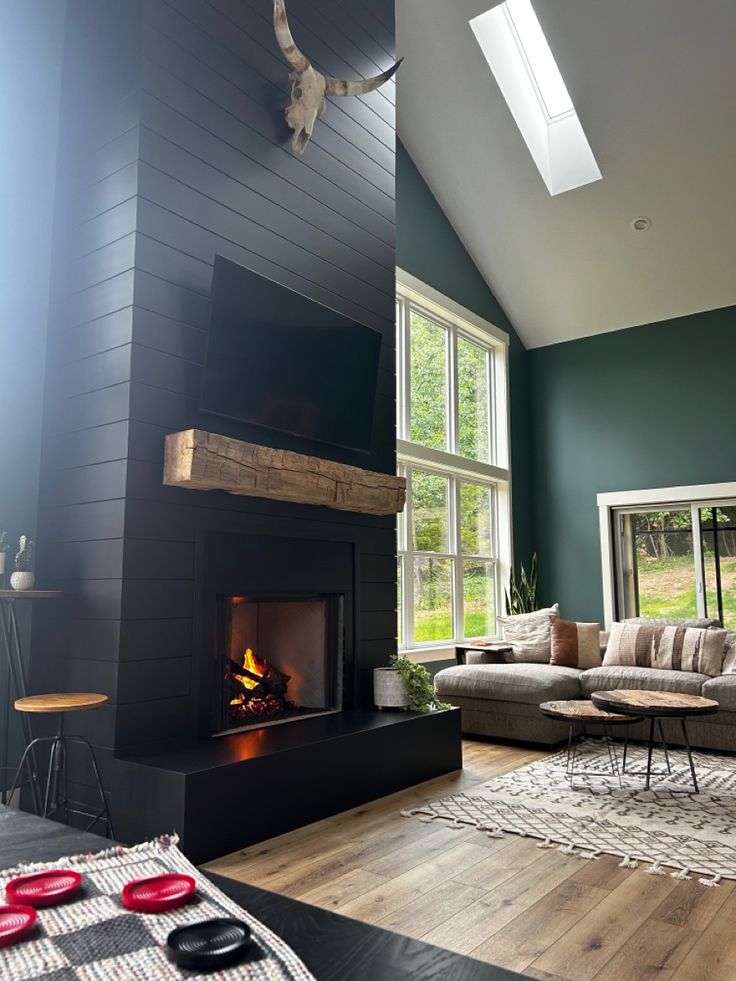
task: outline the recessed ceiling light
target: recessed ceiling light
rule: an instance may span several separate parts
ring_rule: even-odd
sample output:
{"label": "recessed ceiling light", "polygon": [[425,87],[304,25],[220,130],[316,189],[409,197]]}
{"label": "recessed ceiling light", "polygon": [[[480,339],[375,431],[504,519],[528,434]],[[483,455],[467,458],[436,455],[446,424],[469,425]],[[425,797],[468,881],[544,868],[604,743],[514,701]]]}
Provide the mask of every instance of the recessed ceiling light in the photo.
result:
{"label": "recessed ceiling light", "polygon": [[631,221],[631,228],[636,231],[647,231],[651,226],[652,222],[650,218],[646,216],[640,216]]}
{"label": "recessed ceiling light", "polygon": [[535,162],[552,196],[598,180],[602,176],[579,120],[566,86],[530,0],[505,0],[505,2],[472,19],[470,25]]}

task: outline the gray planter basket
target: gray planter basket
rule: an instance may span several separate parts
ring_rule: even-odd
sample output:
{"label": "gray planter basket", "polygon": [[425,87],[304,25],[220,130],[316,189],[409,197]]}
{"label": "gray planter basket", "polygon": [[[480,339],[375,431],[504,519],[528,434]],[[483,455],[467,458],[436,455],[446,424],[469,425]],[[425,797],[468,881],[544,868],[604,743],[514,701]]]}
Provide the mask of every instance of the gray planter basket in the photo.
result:
{"label": "gray planter basket", "polygon": [[374,701],[377,708],[408,708],[408,698],[404,681],[396,668],[375,668],[374,673]]}

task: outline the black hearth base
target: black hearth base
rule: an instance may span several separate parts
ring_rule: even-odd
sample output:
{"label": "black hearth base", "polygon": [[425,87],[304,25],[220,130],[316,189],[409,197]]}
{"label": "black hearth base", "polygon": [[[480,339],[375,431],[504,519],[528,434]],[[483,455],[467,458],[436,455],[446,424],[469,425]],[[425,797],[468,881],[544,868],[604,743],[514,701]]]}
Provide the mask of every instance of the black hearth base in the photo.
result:
{"label": "black hearth base", "polygon": [[118,759],[114,817],[117,837],[131,844],[172,830],[178,832],[184,853],[197,864],[462,767],[460,710],[451,709],[427,714],[357,710],[212,739],[188,748]]}

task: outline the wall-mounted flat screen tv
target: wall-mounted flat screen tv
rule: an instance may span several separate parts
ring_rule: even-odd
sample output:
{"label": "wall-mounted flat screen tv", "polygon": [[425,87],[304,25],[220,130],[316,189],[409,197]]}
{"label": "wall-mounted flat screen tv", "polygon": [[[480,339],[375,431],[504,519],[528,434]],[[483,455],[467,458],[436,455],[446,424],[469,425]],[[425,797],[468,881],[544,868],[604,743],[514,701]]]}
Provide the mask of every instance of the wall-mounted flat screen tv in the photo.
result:
{"label": "wall-mounted flat screen tv", "polygon": [[333,445],[365,451],[370,447],[381,334],[299,293],[221,256],[215,257],[210,318],[201,403],[203,410],[252,424]]}

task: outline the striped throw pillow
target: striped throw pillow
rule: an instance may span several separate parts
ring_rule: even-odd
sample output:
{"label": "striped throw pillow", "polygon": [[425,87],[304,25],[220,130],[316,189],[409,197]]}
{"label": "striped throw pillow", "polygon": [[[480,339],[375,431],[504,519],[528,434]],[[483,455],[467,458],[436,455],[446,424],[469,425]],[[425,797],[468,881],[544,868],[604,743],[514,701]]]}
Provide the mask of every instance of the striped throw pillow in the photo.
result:
{"label": "striped throw pillow", "polygon": [[705,674],[713,677],[721,675],[726,637],[726,631],[721,629],[704,629],[656,624],[613,623],[607,649],[603,662],[604,666],[621,665],[685,671]]}
{"label": "striped throw pillow", "polygon": [[601,666],[600,631],[598,623],[581,623],[550,617],[551,655],[550,661],[551,665],[586,669]]}

